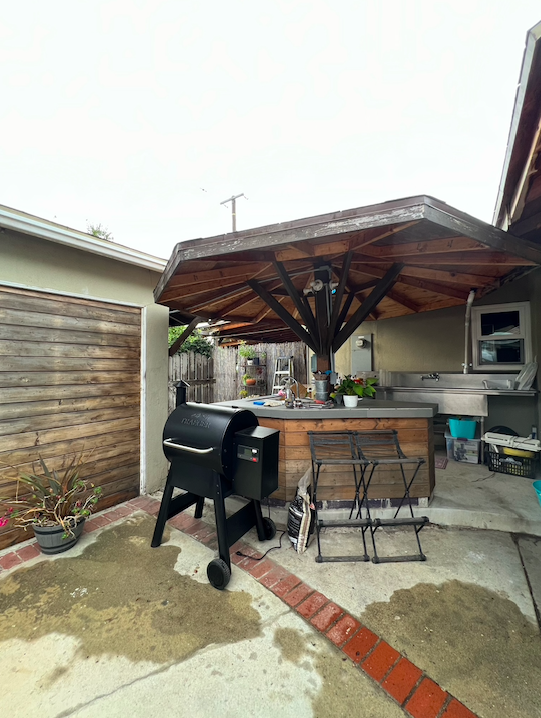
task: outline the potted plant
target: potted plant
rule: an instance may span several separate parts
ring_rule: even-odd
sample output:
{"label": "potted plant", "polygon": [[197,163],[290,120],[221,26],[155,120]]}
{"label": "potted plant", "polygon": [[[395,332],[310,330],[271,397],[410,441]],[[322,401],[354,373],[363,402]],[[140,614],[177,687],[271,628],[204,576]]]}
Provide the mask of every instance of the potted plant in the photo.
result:
{"label": "potted plant", "polygon": [[84,463],[82,455],[76,455],[59,471],[49,469],[44,460],[40,458],[41,473],[22,473],[18,476],[15,497],[0,498],[0,527],[12,522],[14,526],[25,528],[32,527],[41,551],[46,554],[57,554],[67,550],[76,544],[83,530],[85,519],[95,507],[102,492],[101,487],[97,487],[80,478],[80,471]]}
{"label": "potted plant", "polygon": [[351,375],[347,375],[335,389],[336,395],[343,395],[343,400],[345,405],[351,407],[355,407],[359,399],[365,396],[373,397],[375,393],[374,385],[377,383],[377,379],[373,377],[368,378],[366,382],[362,379],[353,378]]}
{"label": "potted plant", "polygon": [[255,350],[253,346],[244,344],[239,346],[239,356],[246,360],[246,365],[254,365],[259,364],[259,359]]}
{"label": "potted plant", "polygon": [[255,378],[250,376],[249,374],[245,373],[242,378],[243,384],[246,386],[253,386],[257,383]]}
{"label": "potted plant", "polygon": [[244,389],[239,392],[239,397],[240,399],[244,399],[248,397],[248,391]]}

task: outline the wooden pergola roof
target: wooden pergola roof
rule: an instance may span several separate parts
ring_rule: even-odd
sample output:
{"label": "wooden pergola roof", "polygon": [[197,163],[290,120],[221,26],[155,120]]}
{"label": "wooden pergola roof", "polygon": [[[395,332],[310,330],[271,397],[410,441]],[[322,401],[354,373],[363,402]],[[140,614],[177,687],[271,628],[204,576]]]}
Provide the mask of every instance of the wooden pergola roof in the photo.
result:
{"label": "wooden pergola roof", "polygon": [[[426,196],[410,198],[212,237],[181,242],[175,248],[155,292],[156,301],[171,308],[185,321],[198,317],[214,321],[225,320],[229,323],[215,325],[219,336],[271,342],[293,340],[301,336],[298,329],[302,324],[311,335],[331,332],[330,344],[336,349],[346,334],[339,329],[358,320],[383,319],[464,304],[472,287],[479,297],[541,264],[541,248],[456,210],[440,201]],[[330,283],[326,301],[334,306],[318,306],[326,292],[311,292],[311,284],[327,272]],[[327,329],[321,327],[319,318],[327,311]]]}

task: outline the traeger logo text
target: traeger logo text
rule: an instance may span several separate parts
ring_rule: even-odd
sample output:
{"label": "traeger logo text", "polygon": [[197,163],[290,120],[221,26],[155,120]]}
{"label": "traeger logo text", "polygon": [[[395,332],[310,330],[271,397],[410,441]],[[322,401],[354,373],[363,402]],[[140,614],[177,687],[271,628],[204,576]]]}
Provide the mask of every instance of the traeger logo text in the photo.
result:
{"label": "traeger logo text", "polygon": [[204,414],[199,413],[193,415],[190,417],[183,417],[180,423],[201,428],[210,429],[210,424],[208,420]]}

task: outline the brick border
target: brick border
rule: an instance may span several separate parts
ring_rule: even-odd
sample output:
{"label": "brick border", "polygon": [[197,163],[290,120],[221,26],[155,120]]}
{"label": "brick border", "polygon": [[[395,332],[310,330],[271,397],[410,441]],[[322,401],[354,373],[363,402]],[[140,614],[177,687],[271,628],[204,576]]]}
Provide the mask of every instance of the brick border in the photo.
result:
{"label": "brick border", "polygon": [[[429,678],[423,671],[338,605],[268,558],[256,561],[262,555],[240,539],[231,549],[231,562],[267,588],[314,627],[361,670],[372,679],[412,718],[479,718],[474,713]],[[154,516],[158,513],[160,502],[147,496],[141,496],[95,515],[86,521],[84,533],[89,533],[120,520],[141,510]],[[182,512],[168,521],[172,526],[210,548],[217,549],[216,533],[211,525]],[[38,557],[42,560],[50,560],[48,556],[41,554],[35,541],[29,541],[19,548],[0,551],[0,575]],[[240,551],[248,556],[238,556],[235,551]]]}

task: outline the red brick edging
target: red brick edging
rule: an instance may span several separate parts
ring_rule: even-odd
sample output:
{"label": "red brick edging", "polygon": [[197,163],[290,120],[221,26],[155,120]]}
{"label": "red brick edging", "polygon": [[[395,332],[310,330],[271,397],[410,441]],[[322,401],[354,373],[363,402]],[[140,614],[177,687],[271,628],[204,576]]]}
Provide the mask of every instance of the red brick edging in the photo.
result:
{"label": "red brick edging", "polygon": [[[447,692],[442,689],[420,669],[334,602],[305,584],[297,577],[268,558],[259,561],[255,560],[261,555],[246,543],[240,541],[231,548],[231,562],[249,574],[293,609],[326,637],[364,672],[378,683],[383,690],[413,718],[478,718],[475,714]],[[146,497],[139,497],[94,516],[86,522],[85,533],[91,532],[141,510],[157,516],[160,501]],[[213,527],[187,514],[180,514],[169,520],[169,524],[211,548],[217,548],[216,534]],[[12,550],[0,557],[0,573],[18,566],[39,556],[46,559],[40,552],[36,544],[32,542],[19,549]],[[240,551],[248,556],[238,556],[235,551]]]}

